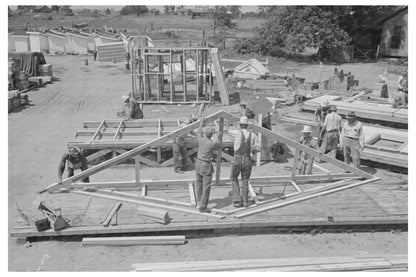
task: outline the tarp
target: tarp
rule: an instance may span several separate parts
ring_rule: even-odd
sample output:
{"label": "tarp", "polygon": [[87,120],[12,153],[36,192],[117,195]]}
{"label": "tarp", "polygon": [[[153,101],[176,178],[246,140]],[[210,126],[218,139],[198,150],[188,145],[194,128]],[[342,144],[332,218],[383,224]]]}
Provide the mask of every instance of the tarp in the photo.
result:
{"label": "tarp", "polygon": [[[37,76],[37,69],[38,65],[46,64],[46,61],[42,52],[9,52],[8,55],[9,58],[20,59],[20,71],[24,71],[28,73],[30,77],[31,76]],[[35,58],[35,57],[37,57],[37,63]]]}

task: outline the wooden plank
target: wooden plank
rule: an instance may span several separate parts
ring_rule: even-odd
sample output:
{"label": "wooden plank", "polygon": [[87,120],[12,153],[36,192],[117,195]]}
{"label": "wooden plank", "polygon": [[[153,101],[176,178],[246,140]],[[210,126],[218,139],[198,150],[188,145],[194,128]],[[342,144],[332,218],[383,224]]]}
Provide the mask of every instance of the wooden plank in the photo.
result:
{"label": "wooden plank", "polygon": [[[176,121],[179,119],[173,118],[161,118],[159,119],[137,119],[126,121],[123,120],[123,124],[125,128],[136,128],[149,127],[153,127],[157,128],[158,124],[158,121],[161,120],[163,124],[164,127],[177,127]],[[86,128],[98,128],[101,122],[97,121],[84,121],[83,123],[83,127]],[[118,128],[119,124],[120,124],[120,120],[106,120],[106,128]]]}
{"label": "wooden plank", "polygon": [[102,225],[106,227],[108,227],[111,221],[114,216],[119,210],[121,208],[122,204],[120,201],[116,200],[113,204],[111,208],[105,218],[102,222]]}
{"label": "wooden plank", "polygon": [[159,209],[151,208],[139,205],[137,209],[139,215],[149,219],[158,223],[164,224],[168,224],[170,220],[168,213],[168,211],[164,209]]}
{"label": "wooden plank", "polygon": [[185,236],[147,236],[139,237],[109,237],[87,238],[83,238],[81,246],[89,245],[110,246],[121,246],[144,245],[178,245],[185,244]]}
{"label": "wooden plank", "polygon": [[296,149],[296,150],[293,163],[292,172],[291,177],[292,175],[292,180],[295,180],[295,178],[298,173],[298,168],[300,156],[300,152],[302,152],[298,149]]}
{"label": "wooden plank", "polygon": [[224,81],[224,77],[220,60],[217,52],[218,50],[217,48],[213,48],[212,50],[211,48],[211,57],[214,64],[215,74],[216,72],[216,78],[221,97],[222,103],[224,105],[229,106],[229,97]]}
{"label": "wooden plank", "polygon": [[111,152],[113,150],[104,149],[99,151],[98,151],[86,157],[87,162],[90,162]]}
{"label": "wooden plank", "polygon": [[121,119],[116,131],[113,138],[114,140],[118,138],[118,135],[120,131],[121,127],[122,125],[123,127],[123,123],[124,121],[125,120]]}
{"label": "wooden plank", "polygon": [[314,162],[313,164],[313,168],[314,167],[326,173],[330,173],[330,170],[328,170],[323,167],[319,165]]}
{"label": "wooden plank", "polygon": [[224,118],[220,118],[219,129],[218,141],[219,145],[219,150],[217,151],[216,170],[216,184],[218,185],[220,181],[221,164],[221,160],[223,144],[223,140],[224,122]]}
{"label": "wooden plank", "polygon": [[147,195],[147,186],[146,185],[142,185],[141,196],[142,197],[148,196]]}
{"label": "wooden plank", "polygon": [[190,201],[191,205],[197,206],[195,205],[197,205],[195,192],[194,183],[190,182],[188,187],[189,191]]}
{"label": "wooden plank", "polygon": [[234,216],[240,218],[269,210],[288,205],[296,203],[310,199],[320,196],[326,195],[344,190],[379,180],[379,177],[374,178],[339,187],[322,191],[308,195],[299,197],[295,199],[284,201],[277,201],[277,203],[272,205],[255,207],[253,208],[248,208],[244,210],[246,211],[236,213]]}
{"label": "wooden plank", "polygon": [[[157,148],[157,161],[160,165],[162,158],[161,148],[159,145]],[[160,119],[159,118],[158,125],[158,133],[157,131],[158,138],[162,136],[163,135],[162,130],[162,124]]]}
{"label": "wooden plank", "polygon": [[91,140],[95,140],[95,139],[100,131],[101,131],[101,129],[104,125],[105,124],[105,120],[102,120],[102,121],[97,129],[93,135],[91,139]]}
{"label": "wooden plank", "polygon": [[142,198],[138,199],[130,198],[131,197],[116,196],[102,192],[91,192],[77,191],[73,191],[73,193],[81,194],[89,196],[93,196],[98,197],[122,201],[130,203],[139,204],[145,206],[170,210],[181,212],[198,215],[205,217],[210,217],[218,219],[224,218],[224,216],[221,216],[210,213],[200,213],[198,210],[191,207],[187,208],[188,207],[180,207],[172,205],[154,203],[146,200]]}
{"label": "wooden plank", "polygon": [[366,91],[362,91],[364,92],[361,92],[350,98],[349,98],[346,100],[345,101],[350,103],[358,99],[362,96],[368,93]]}
{"label": "wooden plank", "polygon": [[135,162],[135,176],[136,186],[140,186],[140,161],[139,156],[137,156],[134,158]]}
{"label": "wooden plank", "polygon": [[296,182],[292,180],[291,183],[295,189],[299,192],[303,192],[302,191],[296,183]]}

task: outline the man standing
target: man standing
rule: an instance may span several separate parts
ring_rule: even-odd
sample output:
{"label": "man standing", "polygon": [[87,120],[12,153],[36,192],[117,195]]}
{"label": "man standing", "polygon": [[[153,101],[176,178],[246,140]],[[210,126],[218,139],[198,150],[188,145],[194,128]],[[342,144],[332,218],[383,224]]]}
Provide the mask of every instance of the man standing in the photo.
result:
{"label": "man standing", "polygon": [[[87,162],[85,156],[82,152],[79,147],[75,146],[70,146],[65,154],[63,155],[59,164],[58,171],[58,182],[61,183],[62,181],[62,176],[65,169],[65,166],[67,166],[68,174],[68,178],[74,175],[74,170],[79,168],[83,171],[87,169],[88,169],[87,164]],[[82,179],[82,182],[89,182],[89,177],[85,177],[87,178]]]}
{"label": "man standing", "polygon": [[[318,123],[319,129],[319,134],[320,134],[322,130],[322,126],[324,122],[326,117],[329,112],[330,105],[328,99],[325,99],[317,108],[314,113],[315,119]],[[322,141],[323,140],[319,140],[319,145],[321,145]]]}
{"label": "man standing", "polygon": [[[260,149],[257,137],[252,131],[248,131],[247,129],[249,122],[247,117],[243,116],[238,123],[240,126],[240,130],[230,130],[230,134],[235,137],[234,144],[234,157],[231,174],[233,201],[233,205],[238,208],[243,206],[248,208],[248,184],[252,169],[252,159],[251,155],[257,153]],[[238,177],[241,173],[242,182],[241,189],[241,194],[239,189]]]}
{"label": "man standing", "polygon": [[352,158],[353,166],[360,169],[360,159],[361,151],[363,150],[365,141],[364,136],[363,128],[361,122],[356,120],[356,116],[354,112],[349,112],[346,117],[348,121],[344,125],[341,134],[341,145],[343,150],[344,158],[344,163],[350,164]]}
{"label": "man standing", "polygon": [[197,160],[195,164],[196,176],[196,195],[197,201],[199,208],[199,212],[204,213],[209,213],[210,211],[207,207],[209,199],[212,179],[213,170],[212,161],[214,157],[214,152],[220,148],[220,144],[212,139],[215,132],[214,128],[210,127],[205,127],[202,132],[203,126],[204,118],[203,114],[202,116],[200,124],[197,135],[198,147]]}
{"label": "man standing", "polygon": [[327,151],[329,151],[329,156],[335,159],[336,157],[337,148],[339,143],[341,128],[342,128],[341,123],[341,116],[337,114],[337,108],[335,105],[331,105],[329,111],[330,112],[326,117],[324,122],[322,128],[319,138],[322,139],[322,143],[321,148],[323,154],[326,154]]}
{"label": "man standing", "polygon": [[124,120],[137,119],[141,119],[144,117],[139,105],[136,101],[135,99],[131,98],[127,95],[125,95],[121,97],[121,98],[124,104],[123,111],[116,114],[119,115],[117,116],[123,117]]}
{"label": "man standing", "polygon": [[[300,155],[300,161],[299,174],[302,175],[311,175],[312,173],[312,169],[314,160],[313,156],[301,150]],[[310,126],[305,125],[302,131],[301,132],[302,134],[299,141],[302,144],[313,149],[318,149],[317,141],[311,136],[312,131]]]}

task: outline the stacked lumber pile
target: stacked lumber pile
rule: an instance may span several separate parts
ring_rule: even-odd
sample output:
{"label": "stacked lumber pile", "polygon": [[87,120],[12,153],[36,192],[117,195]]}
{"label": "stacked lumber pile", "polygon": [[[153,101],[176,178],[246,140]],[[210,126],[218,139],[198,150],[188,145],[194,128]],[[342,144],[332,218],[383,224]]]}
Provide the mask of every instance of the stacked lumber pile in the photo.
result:
{"label": "stacked lumber pile", "polygon": [[20,107],[20,106],[28,104],[28,96],[26,95],[21,95],[20,91],[18,90],[13,90],[8,92],[8,113],[14,111]]}
{"label": "stacked lumber pile", "polygon": [[113,43],[109,43],[98,45],[96,46],[97,52],[97,60],[100,61],[113,61],[111,60],[121,61],[126,59],[126,53],[125,46],[123,42],[117,42]]}
{"label": "stacked lumber pile", "polygon": [[286,80],[282,79],[278,79],[276,80],[250,80],[246,82],[242,85],[242,87],[259,90],[266,90],[283,91],[287,91],[289,88],[288,83]]}
{"label": "stacked lumber pile", "polygon": [[321,257],[299,258],[254,259],[250,260],[231,260],[209,261],[197,261],[183,262],[161,263],[141,263],[132,265],[134,271],[173,271],[177,272],[188,271],[278,271],[283,272],[326,271],[407,271],[408,265],[408,259],[407,255],[394,255],[390,256],[366,257]]}
{"label": "stacked lumber pile", "polygon": [[341,97],[334,96],[328,95],[323,95],[323,96],[312,99],[305,102],[302,107],[303,110],[311,111],[315,111],[319,104],[323,102],[325,98],[329,100],[330,105],[336,105],[338,114],[343,115],[347,115],[351,111],[355,112],[356,116],[360,118],[382,121],[397,123],[408,124],[408,113],[407,109],[396,108],[392,108],[390,104],[372,103],[371,102],[357,101],[350,102],[344,101],[340,101]]}
{"label": "stacked lumber pile", "polygon": [[185,236],[180,235],[178,236],[159,236],[125,237],[107,237],[87,238],[83,238],[82,242],[82,246],[88,245],[111,246],[129,246],[136,245],[134,246],[141,245],[181,245],[185,244]]}

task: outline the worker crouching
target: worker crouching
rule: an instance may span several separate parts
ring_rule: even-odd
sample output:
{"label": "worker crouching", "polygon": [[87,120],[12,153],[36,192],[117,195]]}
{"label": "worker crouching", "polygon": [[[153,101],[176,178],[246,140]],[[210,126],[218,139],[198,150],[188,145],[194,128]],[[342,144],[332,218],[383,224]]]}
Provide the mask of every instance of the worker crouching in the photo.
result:
{"label": "worker crouching", "polygon": [[[67,168],[68,174],[68,178],[72,177],[74,174],[74,170],[79,169],[83,171],[88,169],[87,164],[87,162],[84,154],[79,147],[75,146],[69,146],[67,152],[63,155],[59,164],[58,171],[58,182],[61,183],[62,181],[62,176],[66,166]],[[82,178],[82,182],[89,182],[89,177]]]}
{"label": "worker crouching", "polygon": [[[257,136],[251,131],[247,130],[248,124],[249,122],[247,117],[243,115],[238,123],[240,126],[240,130],[230,130],[230,134],[235,137],[234,144],[234,158],[231,171],[232,190],[233,200],[233,205],[238,208],[238,207],[249,207],[248,198],[248,194],[249,190],[248,185],[252,170],[252,159],[251,155],[257,153],[260,149]],[[241,173],[242,182],[241,187],[241,193],[239,185],[238,177]]]}

